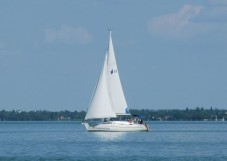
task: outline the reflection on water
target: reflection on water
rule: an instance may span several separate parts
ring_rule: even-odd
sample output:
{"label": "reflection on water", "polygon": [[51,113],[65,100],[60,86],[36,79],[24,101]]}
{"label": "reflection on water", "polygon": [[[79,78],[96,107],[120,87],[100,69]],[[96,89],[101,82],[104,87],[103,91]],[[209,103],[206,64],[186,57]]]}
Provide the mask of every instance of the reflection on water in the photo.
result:
{"label": "reflection on water", "polygon": [[126,135],[127,137],[127,133],[123,132],[92,132],[91,134],[94,136],[98,144],[97,145],[94,150],[96,155],[99,156],[111,156],[113,157],[122,156],[125,152],[124,148],[121,148],[125,146],[119,146],[124,142]]}
{"label": "reflection on water", "polygon": [[112,141],[119,140],[123,139],[126,135],[126,132],[94,132],[92,133],[96,135],[94,136],[97,136],[100,140],[101,141]]}

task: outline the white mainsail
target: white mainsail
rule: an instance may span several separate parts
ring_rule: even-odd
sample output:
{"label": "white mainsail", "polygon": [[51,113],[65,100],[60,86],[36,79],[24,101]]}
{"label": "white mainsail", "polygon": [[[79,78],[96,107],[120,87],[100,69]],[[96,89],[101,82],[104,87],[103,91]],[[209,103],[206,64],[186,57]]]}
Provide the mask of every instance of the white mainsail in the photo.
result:
{"label": "white mainsail", "polygon": [[112,108],[109,96],[106,76],[107,74],[107,56],[106,54],[102,71],[101,71],[99,79],[96,87],[95,92],[92,99],[90,106],[87,111],[85,118],[85,120],[99,118],[105,118],[116,117],[116,115]]}
{"label": "white mainsail", "polygon": [[102,118],[113,118],[117,116],[115,115],[125,115],[129,114],[126,101],[125,98],[121,84],[118,72],[113,46],[111,34],[111,32],[110,31],[109,45],[108,50],[106,54],[104,64],[93,96],[90,106],[87,111],[85,118],[85,120],[91,119]]}
{"label": "white mainsail", "polygon": [[109,44],[108,51],[108,57],[107,64],[108,62],[107,71],[107,79],[110,98],[113,110],[118,115],[124,115],[129,114],[125,97],[123,91],[120,79],[116,61],[113,46],[111,32],[110,30]]}

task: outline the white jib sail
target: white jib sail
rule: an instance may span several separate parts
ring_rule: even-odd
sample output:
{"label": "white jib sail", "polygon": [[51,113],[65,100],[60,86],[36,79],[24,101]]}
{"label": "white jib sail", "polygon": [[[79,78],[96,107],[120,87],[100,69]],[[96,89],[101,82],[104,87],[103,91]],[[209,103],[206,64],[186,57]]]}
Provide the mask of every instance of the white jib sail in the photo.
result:
{"label": "white jib sail", "polygon": [[113,110],[118,115],[125,115],[129,114],[129,112],[124,94],[119,76],[118,70],[116,62],[115,55],[113,47],[111,32],[110,31],[109,44],[108,51],[107,70],[108,86],[110,98]]}
{"label": "white jib sail", "polygon": [[99,118],[111,118],[116,117],[116,115],[111,106],[111,104],[108,91],[107,82],[107,56],[106,54],[104,64],[95,90],[90,106],[87,111],[85,118],[85,120]]}

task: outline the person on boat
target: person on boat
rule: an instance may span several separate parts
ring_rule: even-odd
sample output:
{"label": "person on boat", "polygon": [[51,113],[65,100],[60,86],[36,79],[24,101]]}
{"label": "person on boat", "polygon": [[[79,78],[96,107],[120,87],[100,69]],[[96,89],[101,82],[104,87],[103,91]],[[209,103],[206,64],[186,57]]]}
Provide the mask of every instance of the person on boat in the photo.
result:
{"label": "person on boat", "polygon": [[139,124],[144,124],[144,120],[142,119],[140,119],[139,122]]}

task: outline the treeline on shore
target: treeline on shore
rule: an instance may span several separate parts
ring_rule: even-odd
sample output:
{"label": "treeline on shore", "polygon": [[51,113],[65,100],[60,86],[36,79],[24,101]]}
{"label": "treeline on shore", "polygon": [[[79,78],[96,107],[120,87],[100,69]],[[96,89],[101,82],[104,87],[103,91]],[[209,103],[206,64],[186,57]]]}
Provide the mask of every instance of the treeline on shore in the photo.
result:
{"label": "treeline on shore", "polygon": [[[138,110],[134,109],[130,110],[130,113],[134,115],[138,115],[142,117],[146,120],[155,121],[166,121],[164,120],[171,121],[216,121],[220,120],[222,121],[227,120],[227,110],[219,109],[215,108],[205,109],[202,107],[197,107],[194,109],[188,109],[190,108],[182,109],[171,109],[156,110],[146,109]],[[2,110],[0,112],[0,120],[3,121],[56,121],[79,120],[83,120],[85,116],[86,112],[84,111],[79,111],[81,112],[75,111],[73,112],[65,110],[65,111],[54,112],[43,110],[31,111],[27,112],[27,111],[14,110],[10,111]]]}

